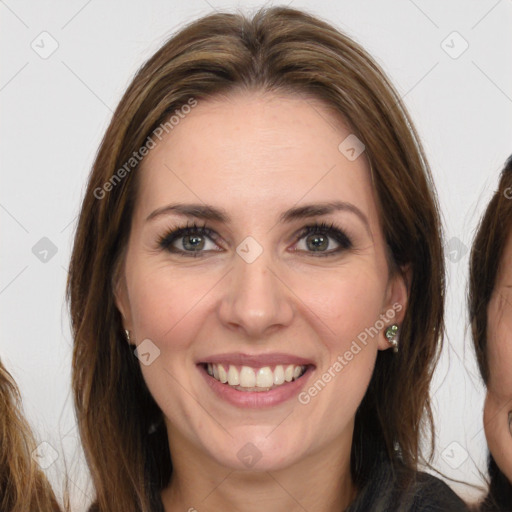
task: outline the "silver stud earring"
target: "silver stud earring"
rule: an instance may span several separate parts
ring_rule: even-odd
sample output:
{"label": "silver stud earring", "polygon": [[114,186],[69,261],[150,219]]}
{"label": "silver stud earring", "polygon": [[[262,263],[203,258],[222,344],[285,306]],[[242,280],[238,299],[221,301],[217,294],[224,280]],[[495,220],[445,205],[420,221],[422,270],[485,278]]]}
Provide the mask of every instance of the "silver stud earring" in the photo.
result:
{"label": "silver stud earring", "polygon": [[388,326],[385,331],[385,336],[388,341],[392,346],[393,348],[393,352],[398,352],[398,337],[399,327],[397,324],[393,324],[389,326]]}
{"label": "silver stud earring", "polygon": [[126,337],[128,342],[129,345],[130,343],[130,334],[129,330],[125,330]]}

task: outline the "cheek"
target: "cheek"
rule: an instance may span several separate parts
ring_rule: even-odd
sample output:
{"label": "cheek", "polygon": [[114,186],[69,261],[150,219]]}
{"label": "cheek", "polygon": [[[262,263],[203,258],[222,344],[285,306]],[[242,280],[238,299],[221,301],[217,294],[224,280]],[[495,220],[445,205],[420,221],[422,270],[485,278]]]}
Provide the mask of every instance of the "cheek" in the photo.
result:
{"label": "cheek", "polygon": [[210,296],[214,295],[208,293],[218,280],[211,277],[197,275],[191,276],[190,271],[179,274],[168,267],[140,268],[131,277],[129,290],[131,306],[137,342],[148,339],[152,341],[158,349],[158,355],[150,365],[141,364],[141,370],[148,389],[159,406],[178,429],[191,439],[190,428],[191,418],[195,418],[197,433],[203,429],[201,417],[194,409],[195,402],[189,398],[195,394],[197,384],[194,380],[196,376],[192,358],[195,347],[194,341],[200,338],[205,318],[207,314],[205,308],[211,308]]}
{"label": "cheek", "polygon": [[[489,324],[488,339],[488,356],[490,375],[488,386],[489,390],[496,396],[504,400],[512,400],[512,321],[503,315],[497,323],[495,322]],[[488,318],[491,322],[492,317]]]}
{"label": "cheek", "polygon": [[485,433],[489,449],[501,471],[505,474],[508,479],[512,482],[512,439],[508,424],[508,412],[511,408],[510,403],[504,406],[503,401],[492,393],[488,392],[486,398],[484,408],[484,425]]}
{"label": "cheek", "polygon": [[[201,311],[202,303],[215,281],[210,277],[199,275],[193,275],[189,272],[180,273],[168,268],[156,268],[145,271],[142,267],[137,272],[132,274],[131,285],[129,289],[131,308],[139,339],[147,338],[154,339],[157,344],[163,345],[171,338],[173,345],[185,344],[198,323],[189,321]],[[184,330],[188,332],[188,336],[176,335]]]}
{"label": "cheek", "polygon": [[[292,324],[288,326],[290,333],[302,332],[305,339],[317,343],[323,366],[330,364],[350,350],[357,355],[358,364],[351,363],[351,367],[362,366],[363,379],[372,368],[378,339],[382,334],[383,323],[379,319],[384,301],[386,282],[376,270],[376,266],[363,261],[360,265],[355,262],[335,268],[306,268],[301,271],[286,269],[282,270],[282,278],[286,285],[276,292],[281,294],[280,299],[291,303],[296,313]],[[187,354],[185,349],[194,349],[193,340],[209,336],[203,332],[205,328],[223,329],[215,313],[226,292],[225,287],[230,279],[222,280],[223,271],[202,268],[174,270],[167,265],[133,267],[129,287],[130,303],[138,342],[149,337],[163,352],[173,352],[169,362],[184,362]],[[373,347],[372,351],[362,350],[369,346]]]}
{"label": "cheek", "polygon": [[368,268],[360,269],[352,267],[335,272],[326,279],[311,279],[302,277],[297,283],[297,295],[305,298],[301,314],[313,327],[314,333],[322,346],[320,351],[326,353],[316,379],[300,398],[302,403],[310,403],[319,421],[328,429],[334,430],[347,423],[348,419],[352,417],[364,396],[372,375],[377,354],[377,341],[382,334],[383,324],[381,317],[385,285],[375,272]]}
{"label": "cheek", "polygon": [[[308,316],[315,315],[325,326],[326,340],[333,350],[341,350],[354,339],[371,328],[375,329],[375,325],[382,311],[386,283],[372,268],[364,267],[348,266],[320,276],[301,276],[296,282],[294,288],[306,307],[311,312]],[[377,330],[382,328],[381,322],[378,323]]]}

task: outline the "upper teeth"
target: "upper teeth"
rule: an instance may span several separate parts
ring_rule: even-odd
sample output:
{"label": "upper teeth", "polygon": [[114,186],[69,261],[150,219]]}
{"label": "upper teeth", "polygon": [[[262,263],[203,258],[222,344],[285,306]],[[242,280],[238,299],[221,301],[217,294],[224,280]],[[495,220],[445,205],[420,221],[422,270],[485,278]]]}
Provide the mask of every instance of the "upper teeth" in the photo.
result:
{"label": "upper teeth", "polygon": [[274,370],[268,366],[257,368],[242,366],[240,372],[235,365],[223,364],[217,364],[207,363],[207,369],[208,373],[220,382],[228,384],[232,386],[239,386],[245,388],[268,388],[281,385],[285,382],[289,382],[300,377],[304,372],[307,366],[291,365],[279,365],[275,366]]}

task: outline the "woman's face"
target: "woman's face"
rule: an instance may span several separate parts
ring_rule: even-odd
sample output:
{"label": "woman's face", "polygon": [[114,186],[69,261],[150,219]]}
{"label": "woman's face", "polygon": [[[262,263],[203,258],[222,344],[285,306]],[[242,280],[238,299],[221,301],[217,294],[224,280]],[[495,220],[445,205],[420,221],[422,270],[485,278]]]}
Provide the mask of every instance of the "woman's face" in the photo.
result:
{"label": "woman's face", "polygon": [[496,462],[508,480],[512,482],[512,351],[512,237],[510,234],[498,272],[496,284],[488,308],[488,324],[487,339],[488,361],[490,373],[484,410],[484,425],[489,448]]}
{"label": "woman's face", "polygon": [[[378,350],[391,348],[384,336],[385,327],[401,320],[405,311],[406,288],[402,277],[391,277],[367,160],[349,149],[344,154],[337,148],[352,132],[317,102],[296,97],[245,92],[214,101],[200,102],[149,154],[138,171],[141,178],[122,278],[116,291],[116,301],[132,337],[142,353],[141,368],[149,390],[164,413],[174,462],[182,453],[229,468],[280,469],[323,453],[349,453],[355,413],[369,384]],[[196,225],[192,230],[172,235],[171,230]],[[308,232],[305,226],[326,224]]]}

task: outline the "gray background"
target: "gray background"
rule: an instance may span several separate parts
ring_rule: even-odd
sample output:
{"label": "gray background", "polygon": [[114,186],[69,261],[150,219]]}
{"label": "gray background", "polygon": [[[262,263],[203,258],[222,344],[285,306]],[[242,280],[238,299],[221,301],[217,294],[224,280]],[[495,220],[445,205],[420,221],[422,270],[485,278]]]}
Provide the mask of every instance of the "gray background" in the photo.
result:
{"label": "gray background", "polygon": [[[1,333],[0,356],[21,387],[26,413],[41,443],[37,457],[56,487],[60,490],[66,471],[77,510],[89,501],[91,493],[80,452],[70,394],[71,339],[64,290],[76,218],[90,167],[113,110],[137,68],[183,23],[216,10],[259,7],[261,3],[208,0],[170,1],[4,1],[0,1],[1,46],[0,93],[1,184],[0,193],[1,250],[0,283]],[[478,220],[497,183],[498,173],[512,149],[512,67],[512,0],[402,1],[318,1],[314,3],[294,0],[288,5],[320,15],[361,43],[384,68],[403,97],[423,141],[438,189],[446,233],[448,278],[447,333],[443,355],[432,388],[437,427],[435,467],[446,476],[481,485],[480,471],[485,471],[485,440],[482,428],[483,391],[470,344],[465,305],[469,246]],[[459,493],[469,498],[479,496],[479,490],[449,482]]]}

